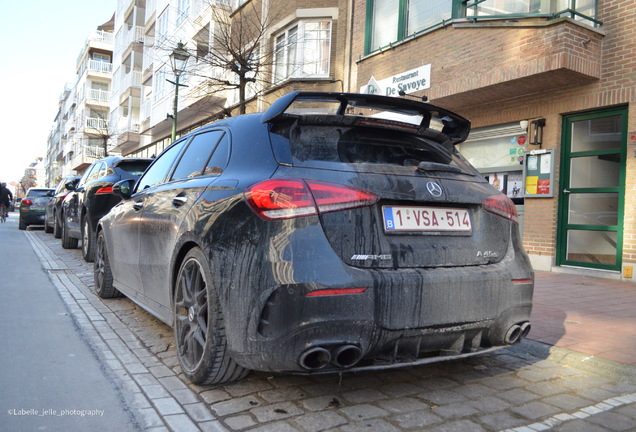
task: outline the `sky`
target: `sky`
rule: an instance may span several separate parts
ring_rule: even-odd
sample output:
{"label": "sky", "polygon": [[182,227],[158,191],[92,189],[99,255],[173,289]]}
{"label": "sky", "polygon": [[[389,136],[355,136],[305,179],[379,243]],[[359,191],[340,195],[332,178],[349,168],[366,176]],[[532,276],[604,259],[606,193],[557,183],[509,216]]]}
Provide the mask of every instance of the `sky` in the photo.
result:
{"label": "sky", "polygon": [[74,83],[76,76],[75,71],[76,61],[90,31],[111,19],[116,7],[116,0],[33,0],[4,2],[0,19],[0,40],[4,42],[0,54],[0,105],[0,181],[5,182],[19,181],[24,174],[24,170],[39,156],[45,158],[47,139],[57,113],[59,98],[66,83]]}

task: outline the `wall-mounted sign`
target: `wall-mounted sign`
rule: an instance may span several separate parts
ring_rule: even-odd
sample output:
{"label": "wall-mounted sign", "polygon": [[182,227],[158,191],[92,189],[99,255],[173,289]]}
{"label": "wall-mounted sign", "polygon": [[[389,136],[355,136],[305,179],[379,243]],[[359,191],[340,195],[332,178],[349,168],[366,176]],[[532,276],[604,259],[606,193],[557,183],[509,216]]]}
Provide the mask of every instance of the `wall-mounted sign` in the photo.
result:
{"label": "wall-mounted sign", "polygon": [[398,97],[401,90],[408,94],[425,89],[430,88],[430,73],[431,65],[429,64],[378,81],[372,75],[368,84],[360,88],[360,93],[369,94],[374,94]]}
{"label": "wall-mounted sign", "polygon": [[526,153],[523,176],[525,179],[525,189],[524,198],[537,198],[554,197],[555,183],[556,159],[554,149],[545,149],[541,150],[534,150]]}

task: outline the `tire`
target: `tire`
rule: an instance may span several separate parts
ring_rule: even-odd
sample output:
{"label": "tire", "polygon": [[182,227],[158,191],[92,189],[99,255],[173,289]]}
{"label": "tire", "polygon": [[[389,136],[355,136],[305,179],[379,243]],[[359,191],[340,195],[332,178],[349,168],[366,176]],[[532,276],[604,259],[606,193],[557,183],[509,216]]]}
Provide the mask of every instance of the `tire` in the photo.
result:
{"label": "tire", "polygon": [[95,289],[98,296],[102,299],[119,297],[123,295],[113,286],[113,279],[107,251],[106,244],[103,232],[100,232],[96,241],[94,265],[94,277]]}
{"label": "tire", "polygon": [[68,235],[68,230],[67,225],[64,219],[64,215],[62,213],[62,247],[65,249],[73,249],[77,248],[78,243],[78,239],[73,238]]}
{"label": "tire", "polygon": [[194,384],[205,385],[231,382],[245,377],[249,371],[236,363],[229,354],[227,348],[223,315],[217,293],[211,282],[212,278],[206,259],[200,248],[193,248],[186,256],[179,270],[174,293],[173,316],[175,343],[181,368],[187,378]]}
{"label": "tire", "polygon": [[54,213],[53,222],[53,234],[54,238],[60,239],[62,235],[62,231],[60,223],[58,223],[58,220],[56,215]]}
{"label": "tire", "polygon": [[53,227],[49,226],[45,219],[44,230],[44,232],[49,234],[53,232]]}
{"label": "tire", "polygon": [[95,241],[94,241],[92,229],[90,225],[90,221],[87,214],[82,219],[82,253],[83,257],[86,262],[93,262],[95,253]]}
{"label": "tire", "polygon": [[27,226],[27,224],[25,222],[24,223],[20,217],[19,222],[19,230],[26,230]]}

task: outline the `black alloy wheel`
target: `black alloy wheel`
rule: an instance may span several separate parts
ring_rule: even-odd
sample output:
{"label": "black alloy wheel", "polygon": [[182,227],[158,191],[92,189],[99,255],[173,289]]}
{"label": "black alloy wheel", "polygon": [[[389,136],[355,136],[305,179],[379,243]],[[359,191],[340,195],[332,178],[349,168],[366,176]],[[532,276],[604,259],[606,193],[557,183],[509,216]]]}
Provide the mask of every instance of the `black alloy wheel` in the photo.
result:
{"label": "black alloy wheel", "polygon": [[93,239],[92,230],[90,225],[90,221],[88,215],[85,215],[82,220],[82,251],[83,257],[86,262],[93,262],[95,253],[95,244]]}
{"label": "black alloy wheel", "polygon": [[100,232],[97,238],[95,250],[94,265],[94,282],[96,292],[100,298],[112,298],[121,296],[121,294],[113,285],[113,279],[107,252],[105,239],[103,232]]}
{"label": "black alloy wheel", "polygon": [[44,231],[44,232],[49,234],[53,232],[53,227],[51,227],[45,218]]}
{"label": "black alloy wheel", "polygon": [[234,362],[227,350],[223,317],[216,289],[211,284],[211,274],[204,255],[200,248],[194,248],[186,256],[179,271],[174,297],[174,334],[180,366],[188,379],[195,384],[215,384],[237,380],[246,376],[249,371]]}
{"label": "black alloy wheel", "polygon": [[78,240],[78,239],[70,237],[68,233],[68,230],[66,222],[64,216],[64,214],[62,214],[62,247],[65,249],[73,249],[77,248]]}

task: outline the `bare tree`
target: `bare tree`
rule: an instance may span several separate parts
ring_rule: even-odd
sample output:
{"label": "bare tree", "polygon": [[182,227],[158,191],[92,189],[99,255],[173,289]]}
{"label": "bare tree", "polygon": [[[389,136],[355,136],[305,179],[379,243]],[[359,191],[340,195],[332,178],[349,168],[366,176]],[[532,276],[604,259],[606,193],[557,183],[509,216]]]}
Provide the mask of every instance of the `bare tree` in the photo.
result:
{"label": "bare tree", "polygon": [[86,132],[89,137],[100,141],[101,148],[103,149],[103,157],[109,156],[109,149],[116,146],[118,133],[116,125],[110,123],[108,117],[108,108],[100,109],[92,109],[91,111],[91,116],[85,121],[89,121],[86,125],[89,131]]}
{"label": "bare tree", "polygon": [[[211,17],[211,24],[200,29],[194,40],[197,48],[189,47],[191,57],[186,72],[192,77],[198,77],[200,82],[190,93],[195,97],[218,96],[225,97],[230,91],[238,92],[237,103],[221,109],[217,116],[222,117],[230,116],[236,108],[239,114],[246,114],[246,104],[270,84],[268,74],[274,64],[275,55],[269,47],[269,40],[271,24],[276,22],[279,14],[271,11],[264,13],[260,1],[253,1],[245,4],[230,16],[231,9],[219,6],[219,2],[209,0],[208,5]],[[166,56],[176,47],[176,41],[163,45]]]}

